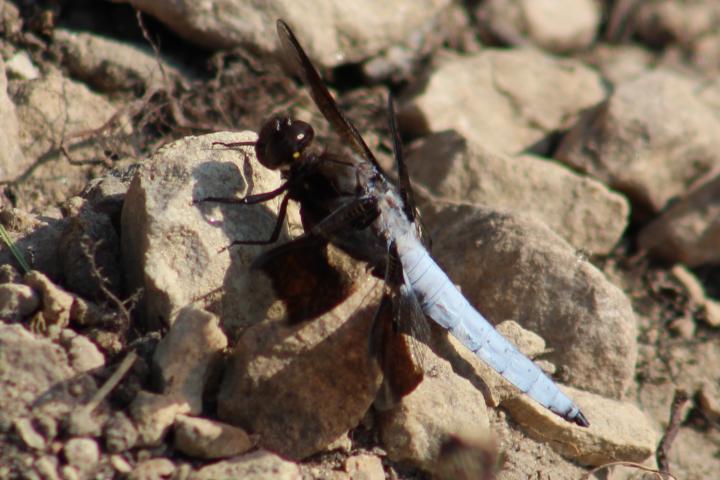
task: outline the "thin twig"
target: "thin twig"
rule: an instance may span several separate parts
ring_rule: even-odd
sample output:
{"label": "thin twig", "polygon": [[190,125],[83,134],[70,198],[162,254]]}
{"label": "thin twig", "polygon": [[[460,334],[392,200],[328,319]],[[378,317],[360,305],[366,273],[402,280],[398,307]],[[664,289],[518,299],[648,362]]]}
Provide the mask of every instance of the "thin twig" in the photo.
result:
{"label": "thin twig", "polygon": [[678,388],[675,392],[671,406],[671,413],[669,423],[656,451],[656,460],[661,472],[669,474],[669,453],[673,442],[679,430],[682,421],[681,410],[689,398],[688,393],[684,390]]}
{"label": "thin twig", "polygon": [[634,462],[620,461],[615,462],[610,462],[596,467],[585,474],[580,480],[588,480],[590,476],[602,470],[615,466],[624,466],[634,468],[652,473],[660,480],[667,479],[677,480],[678,479],[668,472],[663,472]]}
{"label": "thin twig", "polygon": [[[83,252],[87,259],[90,266],[90,270],[92,274],[98,282],[99,287],[102,292],[122,313],[125,319],[125,325],[131,325],[131,311],[137,303],[137,298],[140,294],[140,289],[133,293],[128,299],[124,301],[117,297],[106,285],[107,279],[103,276],[101,271],[95,261],[95,256],[100,240],[93,244],[91,239],[88,235],[84,235],[81,241],[81,247]],[[130,304],[129,308],[126,304]]]}
{"label": "thin twig", "polygon": [[92,398],[83,408],[87,409],[88,413],[93,411],[107,396],[117,385],[122,379],[132,366],[138,357],[137,353],[134,351],[130,351],[125,357],[117,369],[96,393]]}

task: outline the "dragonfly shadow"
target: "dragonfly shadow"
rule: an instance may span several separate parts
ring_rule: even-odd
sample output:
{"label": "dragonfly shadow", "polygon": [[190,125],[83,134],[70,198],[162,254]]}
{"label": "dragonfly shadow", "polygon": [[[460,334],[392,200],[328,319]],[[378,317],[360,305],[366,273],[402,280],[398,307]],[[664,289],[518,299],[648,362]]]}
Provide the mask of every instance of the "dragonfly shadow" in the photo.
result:
{"label": "dragonfly shadow", "polygon": [[492,395],[488,386],[484,379],[478,373],[474,365],[459,353],[457,348],[450,341],[450,337],[447,331],[433,323],[431,326],[432,333],[431,338],[430,347],[435,354],[449,362],[454,372],[467,380],[476,388],[482,392],[487,404],[491,404]]}
{"label": "dragonfly shadow", "polygon": [[[295,322],[266,320],[247,329],[238,340],[225,374],[219,396],[218,413],[221,419],[241,426],[261,436],[261,446],[293,459],[303,458],[320,450],[343,433],[357,425],[375,398],[379,384],[379,372],[368,360],[367,342],[377,304],[366,300],[381,285],[377,282],[365,281],[351,292],[349,296],[330,310],[308,321]],[[323,296],[317,289],[311,297]]]}
{"label": "dragonfly shadow", "polygon": [[[222,295],[209,299],[206,309],[220,316],[226,332],[233,338],[238,331],[262,320],[272,301],[271,287],[254,272],[250,272],[250,266],[256,257],[272,248],[274,244],[264,245],[232,245],[236,241],[261,241],[269,238],[277,222],[276,201],[251,205],[202,200],[210,197],[224,199],[241,199],[244,195],[255,193],[254,189],[264,191],[266,187],[262,185],[255,186],[252,164],[246,155],[241,171],[235,162],[208,161],[197,166],[192,173],[195,180],[193,192],[194,206],[208,225],[222,231],[221,235],[213,235],[204,242],[208,247],[210,256],[229,255],[230,265],[224,264],[224,276],[222,286]],[[279,243],[290,239],[284,224],[279,235]],[[215,265],[223,265],[221,261]]]}
{"label": "dragonfly shadow", "polygon": [[316,318],[328,312],[345,300],[352,293],[354,280],[350,275],[331,265],[327,255],[332,255],[325,243],[304,244],[296,242],[291,244],[287,244],[263,256],[261,263],[255,262],[255,270],[263,272],[270,280],[275,292],[284,303],[286,308],[286,321],[292,325]]}

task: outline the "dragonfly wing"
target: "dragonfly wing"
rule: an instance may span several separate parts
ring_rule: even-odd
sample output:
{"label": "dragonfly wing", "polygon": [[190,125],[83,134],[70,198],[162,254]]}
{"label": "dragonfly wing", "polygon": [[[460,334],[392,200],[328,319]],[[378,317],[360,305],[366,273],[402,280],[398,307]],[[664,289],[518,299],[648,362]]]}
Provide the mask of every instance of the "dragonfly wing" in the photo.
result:
{"label": "dragonfly wing", "polygon": [[377,409],[382,411],[387,410],[395,405],[405,396],[412,392],[423,379],[423,371],[416,362],[408,336],[399,331],[397,323],[393,317],[397,295],[385,294],[376,314],[371,331],[369,349],[371,359],[378,363],[383,373],[383,381],[374,404]]}
{"label": "dragonfly wing", "polygon": [[344,116],[307,55],[290,28],[283,20],[278,20],[276,25],[278,34],[283,50],[304,82],[310,89],[311,96],[320,111],[334,129],[343,142],[350,147],[365,160],[372,164],[379,172],[383,171],[369,148],[353,124]]}
{"label": "dragonfly wing", "polygon": [[402,143],[398,129],[393,96],[389,94],[388,99],[388,108],[389,124],[393,145],[394,156],[397,166],[398,184],[398,188],[403,204],[403,210],[409,221],[417,226],[418,233],[424,245],[429,249],[431,245],[431,239],[423,223],[415,202],[413,189],[410,180],[406,162],[404,157]]}
{"label": "dragonfly wing", "polygon": [[388,254],[385,278],[386,284],[392,293],[392,297],[386,295],[380,305],[373,327],[370,352],[377,358],[384,373],[384,383],[375,405],[378,409],[388,408],[397,403],[400,399],[414,390],[422,380],[424,373],[424,356],[420,342],[428,343],[430,334],[428,325],[418,300],[405,278],[395,245],[391,243]]}

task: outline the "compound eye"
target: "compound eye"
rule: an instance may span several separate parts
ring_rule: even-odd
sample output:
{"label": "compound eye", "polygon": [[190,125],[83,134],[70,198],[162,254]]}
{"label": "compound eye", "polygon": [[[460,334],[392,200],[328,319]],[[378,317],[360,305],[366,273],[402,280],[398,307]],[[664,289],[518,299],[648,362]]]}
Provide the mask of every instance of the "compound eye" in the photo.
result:
{"label": "compound eye", "polygon": [[312,142],[314,135],[314,131],[310,125],[301,121],[297,121],[292,124],[287,133],[289,137],[288,141],[294,145],[292,158],[296,159],[300,157],[304,149]]}

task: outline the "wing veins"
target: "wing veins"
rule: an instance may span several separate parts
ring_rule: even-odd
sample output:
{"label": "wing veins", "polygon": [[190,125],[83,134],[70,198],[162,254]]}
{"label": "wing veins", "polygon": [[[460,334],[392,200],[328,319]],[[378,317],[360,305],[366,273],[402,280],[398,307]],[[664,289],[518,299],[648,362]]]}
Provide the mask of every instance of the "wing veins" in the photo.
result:
{"label": "wing veins", "polygon": [[353,124],[344,116],[307,55],[290,28],[283,20],[277,20],[277,32],[286,56],[290,58],[297,72],[305,83],[310,89],[310,93],[319,110],[336,131],[339,137],[359,155],[374,166],[379,173],[383,171],[371,151]]}

